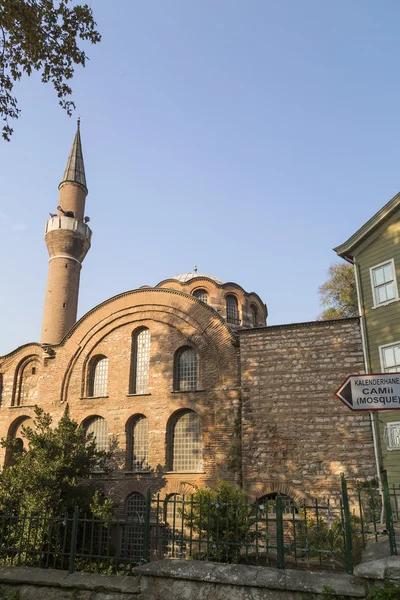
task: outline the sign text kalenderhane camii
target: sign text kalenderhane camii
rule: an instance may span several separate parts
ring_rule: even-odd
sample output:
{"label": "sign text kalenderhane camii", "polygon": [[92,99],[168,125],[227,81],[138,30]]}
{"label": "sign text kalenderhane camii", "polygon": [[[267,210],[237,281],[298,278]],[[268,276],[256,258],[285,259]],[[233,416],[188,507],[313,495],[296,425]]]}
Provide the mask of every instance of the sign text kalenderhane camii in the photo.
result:
{"label": "sign text kalenderhane camii", "polygon": [[335,393],[336,396],[344,402],[347,406],[353,410],[391,410],[400,409],[400,373],[386,373],[382,374],[362,375],[350,375]]}

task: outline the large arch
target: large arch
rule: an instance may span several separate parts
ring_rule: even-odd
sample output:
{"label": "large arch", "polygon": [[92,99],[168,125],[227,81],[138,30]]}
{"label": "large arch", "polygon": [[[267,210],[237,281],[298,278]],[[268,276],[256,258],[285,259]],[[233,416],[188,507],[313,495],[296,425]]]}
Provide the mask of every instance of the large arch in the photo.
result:
{"label": "large arch", "polygon": [[200,353],[205,352],[212,353],[221,385],[233,385],[232,381],[238,382],[237,338],[216,311],[196,298],[185,293],[171,290],[146,288],[118,296],[100,305],[88,313],[75,326],[61,344],[71,356],[62,382],[61,401],[65,402],[68,398],[68,387],[73,372],[77,369],[82,373],[88,357],[96,353],[96,347],[113,331],[128,324],[133,327],[146,325],[146,321],[154,321],[163,323],[180,331],[185,338],[196,346]]}

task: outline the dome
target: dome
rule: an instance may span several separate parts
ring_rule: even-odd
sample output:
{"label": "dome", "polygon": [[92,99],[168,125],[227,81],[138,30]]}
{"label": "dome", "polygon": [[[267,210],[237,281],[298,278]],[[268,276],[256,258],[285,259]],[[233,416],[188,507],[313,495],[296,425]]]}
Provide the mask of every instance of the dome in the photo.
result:
{"label": "dome", "polygon": [[203,273],[198,273],[197,269],[193,271],[175,275],[170,279],[174,279],[182,283],[185,283],[195,278],[207,278],[212,280],[219,284],[223,284],[223,281],[222,281],[211,275]]}

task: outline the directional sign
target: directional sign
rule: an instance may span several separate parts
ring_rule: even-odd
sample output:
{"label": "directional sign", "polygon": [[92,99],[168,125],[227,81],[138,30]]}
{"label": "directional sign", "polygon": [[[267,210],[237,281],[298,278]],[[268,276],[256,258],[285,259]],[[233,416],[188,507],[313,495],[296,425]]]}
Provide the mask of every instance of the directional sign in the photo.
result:
{"label": "directional sign", "polygon": [[386,373],[382,374],[362,375],[350,375],[335,393],[335,395],[353,410],[393,410],[400,409],[400,373]]}

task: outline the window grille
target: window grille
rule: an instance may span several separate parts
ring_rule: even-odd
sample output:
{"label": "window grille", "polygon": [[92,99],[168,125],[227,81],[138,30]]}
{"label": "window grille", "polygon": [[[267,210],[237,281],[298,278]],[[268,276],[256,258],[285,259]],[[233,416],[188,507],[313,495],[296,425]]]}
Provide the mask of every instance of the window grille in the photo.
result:
{"label": "window grille", "polygon": [[371,269],[371,275],[375,306],[387,303],[397,298],[397,285],[394,265],[394,261],[390,261]]}
{"label": "window grille", "polygon": [[144,394],[148,393],[149,366],[150,354],[150,332],[146,327],[133,334],[132,372],[131,389],[131,393],[136,394]]}
{"label": "window grille", "polygon": [[[267,511],[272,514],[276,514],[276,500],[279,493],[276,492],[265,495],[258,499],[257,503],[261,509]],[[294,510],[294,513],[298,513],[298,510],[292,498],[291,498],[285,494],[280,494],[281,499],[282,503],[282,510],[283,514],[287,514],[292,515]]]}
{"label": "window grille", "polygon": [[142,415],[133,419],[129,427],[128,444],[128,450],[129,454],[128,461],[129,469],[136,471],[148,470],[148,419]]}
{"label": "window grille", "polygon": [[143,495],[137,492],[134,492],[129,495],[126,500],[125,505],[125,514],[127,519],[135,519],[140,520],[144,518],[145,514],[145,500]]}
{"label": "window grille", "polygon": [[109,433],[107,421],[101,417],[96,416],[90,419],[85,428],[87,435],[92,434],[93,432],[97,450],[100,450],[108,452],[109,450]]}
{"label": "window grille", "polygon": [[193,296],[205,303],[207,304],[208,302],[208,295],[206,290],[204,289],[198,289],[193,292]]}
{"label": "window grille", "polygon": [[385,429],[385,437],[387,445],[387,449],[390,450],[400,449],[400,422],[392,422],[386,424]]}
{"label": "window grille", "polygon": [[108,358],[103,356],[99,356],[92,359],[89,371],[89,382],[88,397],[101,397],[107,395],[108,375]]}
{"label": "window grille", "polygon": [[250,308],[251,308],[251,316],[252,326],[255,327],[257,326],[258,322],[258,310],[257,308],[253,303]]}
{"label": "window grille", "polygon": [[134,492],[127,497],[125,504],[125,514],[127,521],[121,532],[121,555],[130,557],[132,561],[139,560],[143,557],[143,547],[144,537],[142,524],[145,517],[145,501],[143,495],[137,492]]}
{"label": "window grille", "polygon": [[382,365],[384,372],[400,372],[400,343],[387,346],[381,347],[381,355]]}
{"label": "window grille", "polygon": [[226,296],[226,318],[227,322],[238,325],[239,323],[238,304],[237,300],[235,296],[230,294]]}
{"label": "window grille", "polygon": [[188,391],[197,389],[197,357],[195,349],[188,347],[183,347],[176,352],[175,357],[174,389],[177,391]]}
{"label": "window grille", "polygon": [[169,449],[170,453],[169,460],[169,470],[180,472],[191,471],[198,472],[201,470],[202,454],[201,431],[201,424],[200,417],[193,411],[180,412],[171,423],[169,434]]}

